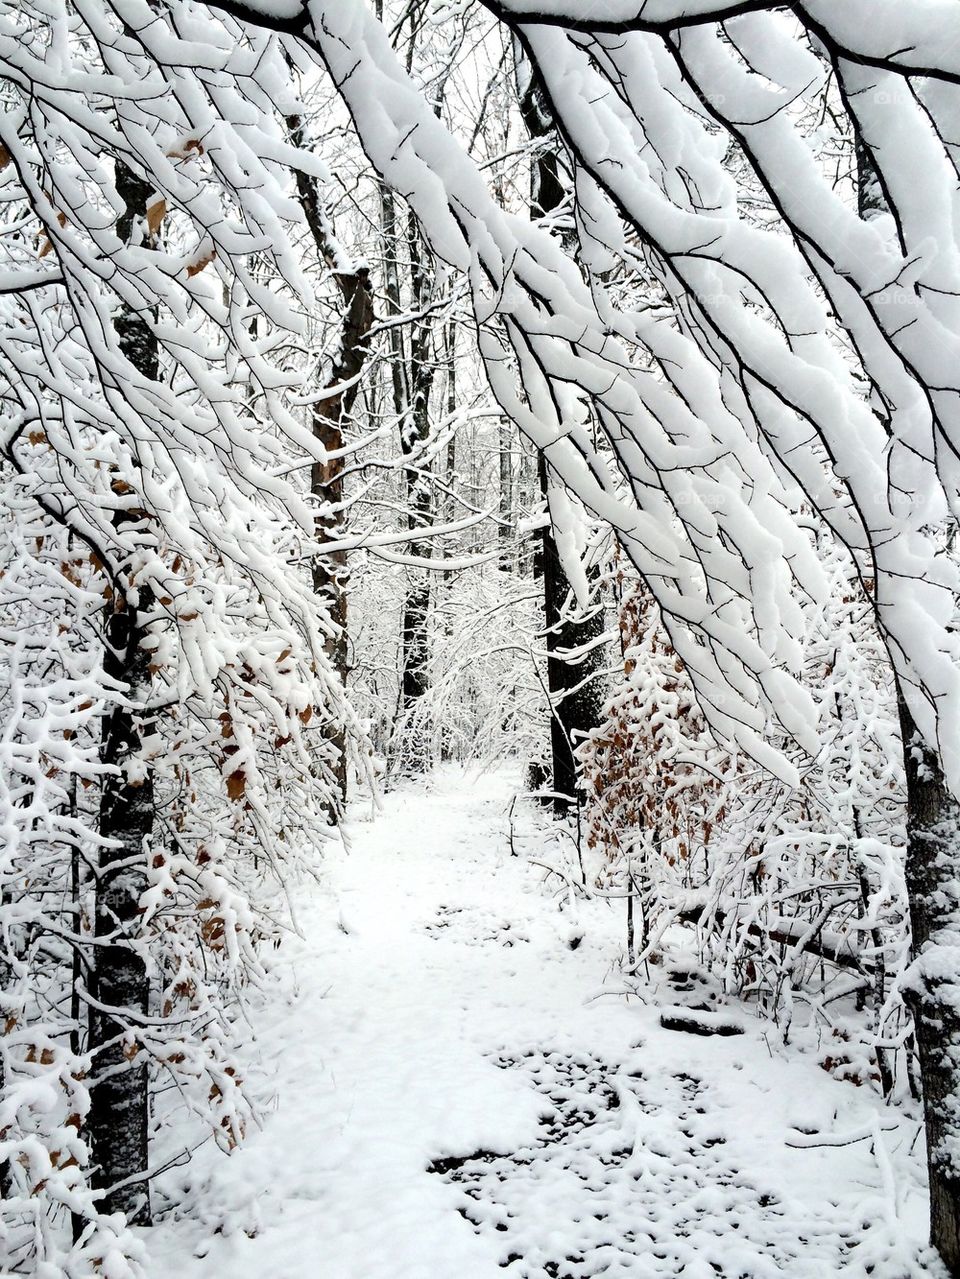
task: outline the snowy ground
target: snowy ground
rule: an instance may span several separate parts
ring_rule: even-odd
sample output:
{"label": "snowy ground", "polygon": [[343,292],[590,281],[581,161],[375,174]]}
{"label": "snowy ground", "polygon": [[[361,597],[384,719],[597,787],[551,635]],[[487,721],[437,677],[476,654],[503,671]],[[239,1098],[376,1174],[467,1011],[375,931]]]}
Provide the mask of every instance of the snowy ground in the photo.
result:
{"label": "snowy ground", "polygon": [[622,931],[619,908],[599,902],[580,907],[583,942],[576,924],[531,861],[549,858],[528,824],[510,857],[507,810],[518,779],[448,773],[424,790],[390,794],[375,821],[358,812],[351,827],[351,852],[330,859],[323,884],[299,910],[303,939],[282,946],[277,996],[262,1014],[262,1050],[278,1102],[262,1127],[230,1158],[202,1152],[190,1170],[167,1173],[159,1189],[179,1203],[149,1234],[156,1279],[472,1279],[609,1276],[749,1279],[872,1275],[878,1279],[940,1273],[921,1264],[925,1209],[917,1121],[888,1112],[868,1091],[830,1078],[811,1055],[779,1045],[773,1028],[736,1009],[744,1035],[705,1038],[662,1028],[658,1007],[622,997],[615,968]]}

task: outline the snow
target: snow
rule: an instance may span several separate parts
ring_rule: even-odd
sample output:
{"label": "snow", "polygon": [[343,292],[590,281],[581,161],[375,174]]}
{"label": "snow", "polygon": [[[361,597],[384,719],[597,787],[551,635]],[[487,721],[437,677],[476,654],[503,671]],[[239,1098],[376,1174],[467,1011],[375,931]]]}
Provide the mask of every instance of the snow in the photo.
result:
{"label": "snow", "polygon": [[555,829],[525,801],[518,803],[511,856],[509,809],[520,779],[509,771],[482,776],[451,767],[426,784],[389,793],[378,814],[354,805],[346,848],[332,844],[317,885],[298,894],[301,937],[284,941],[258,1019],[263,1073],[278,1099],[260,1129],[227,1158],[204,1146],[188,1167],[171,1169],[158,1182],[159,1223],[146,1234],[152,1276],[278,1279],[314,1274],[330,1279],[493,1279],[498,1275],[659,1277],[872,1275],[877,1279],[940,1274],[923,1245],[926,1216],[922,1141],[917,1113],[887,1110],[872,1091],[840,1082],[819,1068],[813,1040],[788,1047],[746,1007],[714,1007],[705,1020],[744,1028],[741,1035],[701,1037],[661,1027],[662,1005],[687,1005],[698,979],[651,969],[655,981],[628,999],[618,972],[622,902],[572,900],[561,880],[543,869],[559,856]]}

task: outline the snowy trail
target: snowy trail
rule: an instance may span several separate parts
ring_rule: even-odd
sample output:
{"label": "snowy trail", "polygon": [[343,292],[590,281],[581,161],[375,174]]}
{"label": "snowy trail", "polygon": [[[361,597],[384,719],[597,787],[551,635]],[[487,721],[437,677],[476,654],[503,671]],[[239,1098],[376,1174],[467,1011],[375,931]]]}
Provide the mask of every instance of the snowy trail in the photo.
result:
{"label": "snowy trail", "polygon": [[[628,1276],[632,1279],[851,1275],[888,1279],[927,1274],[918,1261],[925,1209],[913,1124],[895,1118],[865,1091],[836,1081],[746,1015],[742,1036],[701,1038],[661,1028],[657,1009],[617,997],[615,976],[602,987],[620,940],[620,910],[590,902],[582,945],[569,948],[575,926],[546,890],[528,838],[516,858],[509,856],[506,813],[515,779],[503,774],[479,779],[450,772],[428,793],[391,793],[375,821],[354,820],[350,853],[330,859],[323,888],[300,911],[304,938],[281,948],[291,993],[267,1010],[261,1045],[279,1102],[262,1127],[230,1158],[210,1156],[164,1183],[185,1204],[150,1232],[153,1273],[159,1278],[300,1279],[469,1279]],[[796,1148],[803,1132],[864,1138],[840,1147]]]}

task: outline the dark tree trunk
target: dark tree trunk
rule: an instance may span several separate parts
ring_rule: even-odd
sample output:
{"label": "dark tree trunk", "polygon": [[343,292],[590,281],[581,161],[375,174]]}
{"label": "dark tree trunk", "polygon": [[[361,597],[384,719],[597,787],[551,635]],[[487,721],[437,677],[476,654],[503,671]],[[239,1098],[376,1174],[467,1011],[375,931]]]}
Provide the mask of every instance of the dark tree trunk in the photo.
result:
{"label": "dark tree trunk", "polygon": [[[298,170],[296,177],[299,197],[319,255],[332,269],[343,299],[344,309],[339,351],[330,374],[330,388],[350,383],[343,391],[319,402],[313,413],[313,434],[329,454],[343,450],[345,426],[359,391],[358,381],[369,352],[369,334],[375,319],[372,283],[367,268],[361,267],[351,271],[337,271],[315,178]],[[344,688],[349,674],[348,590],[349,572],[346,551],[338,550],[316,556],[311,569],[314,591],[324,600],[336,633],[326,642],[326,652]],[[334,540],[343,532],[344,474],[343,457],[333,457],[325,463],[315,462],[311,471],[311,494],[330,505],[330,511],[316,518],[317,541]],[[347,797],[347,761],[345,725],[336,723],[326,730],[326,738],[333,748],[333,771],[341,805]],[[302,143],[302,123],[298,116],[289,116],[286,123],[295,142]]]}
{"label": "dark tree trunk", "polygon": [[[948,788],[938,754],[923,741],[898,685],[898,704],[907,788],[907,842],[905,871],[912,932],[912,954],[917,971],[903,994],[913,1017],[922,1086],[930,1201],[930,1239],[953,1277],[960,1279],[960,971],[956,965],[960,949],[960,889],[956,875],[960,858],[960,803]],[[866,221],[888,210],[882,185],[865,139],[855,133],[859,213]]]}
{"label": "dark tree trunk", "polygon": [[[408,576],[402,611],[401,636],[401,705],[406,728],[404,743],[404,772],[423,773],[430,764],[426,725],[422,721],[422,700],[429,690],[427,625],[430,607],[430,582],[428,569],[410,567],[407,571]],[[426,477],[417,467],[404,467],[408,529],[425,529],[430,524],[431,496]],[[403,450],[406,456],[426,438],[429,430],[425,394],[423,400],[415,403],[411,417],[411,435]],[[431,547],[427,541],[412,541],[409,545],[410,555],[429,559]]]}
{"label": "dark tree trunk", "polygon": [[512,448],[513,434],[508,420],[502,419],[499,425],[499,515],[498,538],[500,548],[499,563],[502,570],[509,571],[513,566],[513,553],[514,549],[513,534],[513,457]]}
{"label": "dark tree trunk", "polygon": [[[147,1174],[149,1105],[147,1064],[127,1028],[149,1012],[150,986],[145,963],[135,948],[140,918],[139,901],[147,886],[145,843],[153,832],[154,792],[151,772],[142,768],[127,773],[127,766],[139,756],[143,727],[140,716],[127,705],[114,707],[104,719],[102,761],[118,771],[104,781],[99,810],[99,834],[114,845],[99,851],[94,932],[98,941],[91,991],[98,1006],[90,1006],[89,1045],[95,1065],[88,1125],[94,1165],[93,1186],[106,1192],[101,1205],[105,1212],[123,1212],[133,1224],[148,1225],[151,1219]],[[128,702],[146,701],[150,688],[149,655],[141,642],[144,637],[142,620],[154,604],[149,590],[132,588],[115,594],[106,623],[105,673],[126,687]],[[141,376],[157,382],[159,376],[158,344],[145,317],[126,310],[116,319],[120,349]],[[130,239],[137,220],[143,216],[153,188],[117,162],[117,189],[127,208],[118,228],[123,239]],[[118,513],[117,524],[142,517],[142,512]]]}
{"label": "dark tree trunk", "polygon": [[[325,643],[326,652],[342,685],[346,687],[349,671],[348,592],[349,576],[347,552],[341,549],[317,555],[312,564],[312,581],[315,592],[324,602],[335,632]],[[343,382],[358,373],[366,357],[365,336],[372,324],[372,300],[368,272],[364,269],[339,278],[346,306],[340,355],[331,372],[331,386]],[[325,462],[315,462],[311,469],[311,492],[332,507],[329,512],[316,516],[317,540],[333,539],[343,531],[344,478],[342,457],[333,457]],[[344,420],[349,411],[348,402],[355,398],[355,386],[348,392],[320,402],[313,413],[313,435],[330,454],[342,450],[344,443]],[[340,802],[345,802],[347,795],[347,757],[345,724],[337,723],[326,730],[327,739],[334,748],[333,771]]]}
{"label": "dark tree trunk", "polygon": [[913,1016],[922,1083],[930,1193],[931,1240],[953,1276],[960,1276],[960,970],[955,959],[960,953],[960,890],[957,873],[960,844],[960,804],[947,787],[937,755],[923,741],[901,695],[899,705],[906,772],[908,804],[906,875],[912,931],[912,952],[917,970],[904,995]]}
{"label": "dark tree trunk", "polygon": [[[402,622],[402,705],[409,728],[407,744],[408,766],[414,772],[423,772],[430,763],[425,725],[417,721],[421,700],[429,690],[427,626],[430,603],[430,583],[428,570],[410,568]],[[401,450],[405,459],[413,458],[430,436],[429,406],[434,374],[431,325],[427,319],[414,326],[410,354],[410,406],[401,431]],[[423,464],[404,466],[408,529],[427,528],[431,520],[431,489]],[[414,310],[421,311],[428,302],[429,285],[423,245],[417,223],[411,213],[408,224],[411,259],[411,279]],[[425,559],[430,557],[430,544],[424,540],[410,543],[411,554]]]}
{"label": "dark tree trunk", "polygon": [[[603,609],[598,609],[583,620],[574,620],[563,613],[571,590],[550,528],[544,528],[542,535],[541,560],[547,647],[547,677],[551,708],[550,723],[552,771],[552,788],[555,793],[554,808],[559,815],[565,813],[578,798],[579,787],[575,748],[599,723],[602,709],[602,692],[599,671],[604,657],[599,643],[584,657],[571,660],[567,655],[600,638],[604,631]],[[547,496],[546,467],[542,455],[539,461],[541,494]]]}
{"label": "dark tree trunk", "polygon": [[[95,936],[105,943],[97,946],[92,978],[92,997],[105,1008],[90,1007],[88,1044],[96,1064],[88,1122],[93,1158],[93,1186],[107,1192],[102,1203],[105,1212],[123,1212],[134,1225],[150,1225],[150,1187],[147,1182],[149,1109],[147,1065],[126,1029],[150,1010],[150,981],[144,961],[134,948],[141,916],[138,903],[147,887],[145,843],[153,831],[153,780],[149,769],[127,774],[127,765],[138,756],[143,728],[141,716],[127,706],[115,706],[105,718],[101,756],[117,772],[105,780],[100,799],[100,833],[116,847],[101,848],[97,874]],[[144,635],[141,618],[152,610],[152,594],[143,587],[114,595],[107,620],[104,670],[126,688],[129,702],[146,701],[151,687],[150,658],[141,642]],[[145,317],[125,310],[115,322],[121,350],[144,380],[158,381],[160,376],[159,348]],[[122,239],[131,239],[136,221],[142,217],[153,189],[118,162],[115,185],[127,209],[118,226]],[[143,515],[118,513],[117,524]]]}
{"label": "dark tree trunk", "polygon": [[[430,434],[429,405],[435,371],[431,320],[425,319],[413,322],[407,350],[399,326],[390,329],[392,401],[400,426],[400,445],[407,528],[411,531],[429,528],[432,511],[430,479],[416,458]],[[400,688],[398,722],[403,732],[394,741],[401,755],[394,764],[398,772],[421,773],[429,766],[430,753],[427,732],[420,713],[422,700],[429,688],[427,624],[430,610],[430,585],[428,569],[408,566],[400,628]],[[386,188],[381,189],[381,212],[385,254],[385,294],[390,315],[400,315],[401,301],[398,256],[399,226],[393,194]],[[410,214],[407,229],[410,258],[411,309],[416,313],[427,306],[430,283],[429,267],[416,219]],[[430,542],[413,539],[407,546],[410,557],[430,558]]]}
{"label": "dark tree trunk", "polygon": [[[445,396],[446,414],[451,418],[457,407],[456,346],[456,323],[451,319],[444,333],[444,365],[446,381]],[[443,501],[443,513],[447,522],[453,522],[456,514],[457,464],[456,433],[451,433],[446,447],[442,479],[445,490]],[[452,758],[452,734],[448,724],[440,724],[440,748],[441,760],[446,761]],[[444,643],[449,647],[453,635],[452,617],[449,607],[444,609],[441,602],[441,609]],[[444,569],[442,573],[443,600],[449,603],[449,594],[454,577],[452,569]]]}
{"label": "dark tree trunk", "polygon": [[[582,620],[574,621],[563,615],[570,589],[551,528],[543,528],[538,568],[542,575],[547,652],[547,680],[550,704],[550,736],[554,809],[560,816],[579,800],[578,773],[574,751],[580,740],[599,725],[602,705],[599,671],[604,657],[599,643],[583,659],[569,660],[566,655],[598,640],[604,630],[603,609],[598,609]],[[530,183],[534,216],[542,216],[559,209],[564,197],[557,154],[542,145]],[[552,130],[549,120],[542,108],[536,86],[531,82],[523,96],[521,111],[531,139],[543,143]],[[548,494],[548,471],[542,454],[537,462],[541,498],[546,501]]]}
{"label": "dark tree trunk", "polygon": [[[102,749],[103,762],[122,771],[105,781],[100,806],[99,834],[117,845],[100,851],[94,936],[108,941],[97,948],[92,992],[97,1003],[117,1013],[91,1007],[89,1041],[96,1067],[88,1124],[94,1164],[93,1186],[108,1191],[103,1201],[104,1212],[124,1212],[133,1224],[150,1224],[149,1188],[146,1180],[136,1180],[148,1168],[148,1083],[146,1062],[123,1032],[129,1023],[126,1014],[146,1016],[149,1008],[149,980],[144,962],[133,947],[140,919],[139,901],[147,886],[144,842],[152,833],[154,814],[153,781],[148,771],[140,782],[127,782],[122,769],[139,752],[141,727],[138,716],[118,706],[107,716]],[[140,645],[139,609],[118,599],[107,624],[106,673],[126,685],[132,698],[149,685],[148,654]]]}

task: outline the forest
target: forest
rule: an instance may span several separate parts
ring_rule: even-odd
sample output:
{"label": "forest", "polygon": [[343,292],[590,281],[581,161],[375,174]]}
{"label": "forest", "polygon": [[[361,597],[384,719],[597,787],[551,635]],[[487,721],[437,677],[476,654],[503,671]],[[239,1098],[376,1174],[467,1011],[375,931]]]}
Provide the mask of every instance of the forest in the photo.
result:
{"label": "forest", "polygon": [[960,4],[942,0],[0,0],[0,1275],[50,1279],[670,1279],[960,1279]]}

